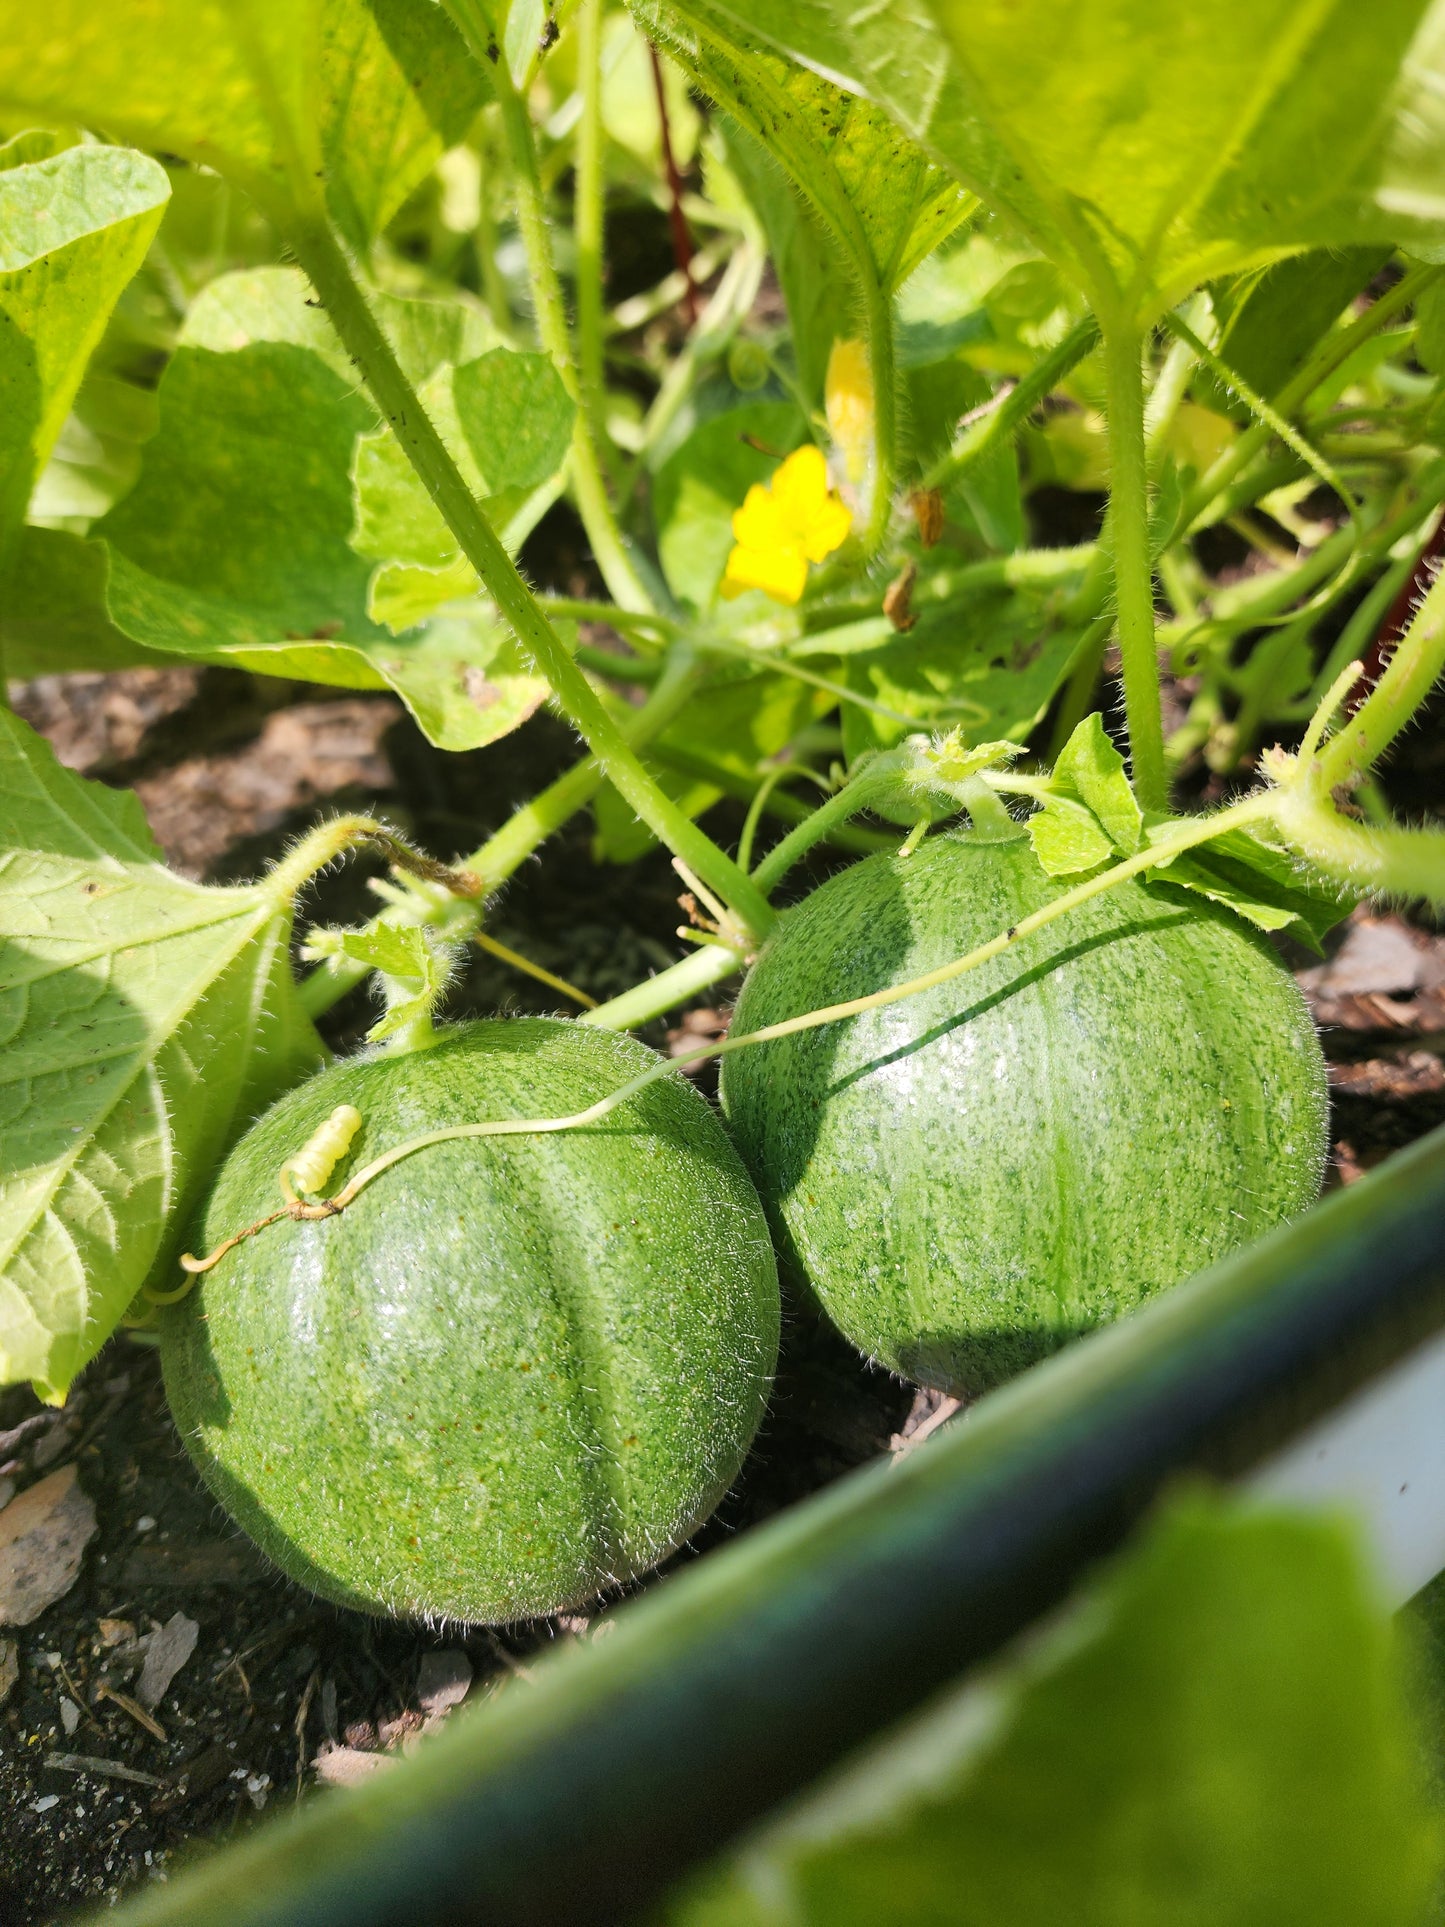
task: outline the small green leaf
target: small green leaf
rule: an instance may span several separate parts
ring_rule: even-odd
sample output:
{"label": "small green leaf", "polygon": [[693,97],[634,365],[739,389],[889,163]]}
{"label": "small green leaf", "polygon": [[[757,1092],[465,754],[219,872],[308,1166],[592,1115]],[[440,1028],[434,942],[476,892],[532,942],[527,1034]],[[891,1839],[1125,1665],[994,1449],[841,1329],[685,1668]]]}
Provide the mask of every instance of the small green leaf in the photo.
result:
{"label": "small green leaf", "polygon": [[1074,730],[1055,763],[1051,780],[1056,790],[1085,804],[1103,826],[1115,849],[1123,856],[1132,855],[1139,846],[1144,821],[1126,775],[1123,757],[1105,732],[1101,716],[1096,712],[1084,718]]}
{"label": "small green leaf", "polygon": [[553,477],[566,457],[577,408],[550,356],[498,348],[456,368],[452,381],[457,418],[490,494],[535,488]]}
{"label": "small green leaf", "polygon": [[164,170],[149,157],[124,149],[85,144],[0,171],[0,559],[9,547],[117,298],[140,264],[158,227],[170,189]]}
{"label": "small green leaf", "polygon": [[173,1257],[187,1215],[231,1139],[259,1109],[318,1060],[322,1048],[297,1002],[287,956],[291,906],[274,886],[217,890],[186,882],[164,869],[135,797],[83,780],[60,766],[48,744],[7,711],[0,711],[0,1035],[5,1045],[0,1097],[0,1384],[30,1377],[47,1396],[58,1395],[105,1340],[153,1266]]}
{"label": "small green leaf", "polygon": [[[1156,887],[1180,886],[1219,902],[1264,931],[1284,931],[1320,955],[1324,936],[1360,901],[1360,893],[1313,870],[1294,854],[1269,843],[1260,833],[1243,829],[1228,832],[1210,844],[1193,848],[1146,875],[1146,881]],[[1167,825],[1151,825],[1146,840],[1155,841]]]}
{"label": "small green leaf", "polygon": [[433,943],[419,926],[378,920],[363,929],[345,930],[316,929],[309,932],[302,954],[313,960],[340,956],[365,966],[383,978],[387,1005],[385,1014],[367,1031],[368,1041],[381,1042],[432,1012],[450,974],[450,959],[444,948]]}
{"label": "small green leaf", "polygon": [[1028,819],[1027,828],[1034,852],[1046,873],[1056,876],[1077,874],[1095,869],[1113,856],[1114,847],[1110,836],[1093,812],[1082,803],[1063,796],[1043,798],[1043,806]]}
{"label": "small green leaf", "polygon": [[1335,1523],[1198,1496],[1176,1501],[1054,1626],[861,1756],[737,1848],[659,1913],[667,1927],[875,1927],[881,1922],[936,1920],[954,1927],[1380,1927],[1419,1927],[1439,1863],[1440,1825],[1426,1805],[1397,1641],[1351,1542]]}

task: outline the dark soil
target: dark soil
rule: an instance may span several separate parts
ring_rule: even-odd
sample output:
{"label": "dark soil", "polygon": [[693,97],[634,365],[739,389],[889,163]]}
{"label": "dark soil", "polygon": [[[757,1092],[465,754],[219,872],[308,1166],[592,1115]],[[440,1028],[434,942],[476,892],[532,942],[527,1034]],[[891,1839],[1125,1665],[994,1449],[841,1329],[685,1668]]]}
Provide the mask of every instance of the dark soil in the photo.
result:
{"label": "dark soil", "polygon": [[[529,1656],[559,1640],[599,1637],[609,1609],[494,1633],[431,1633],[326,1607],[275,1574],[235,1531],[198,1482],[168,1420],[153,1346],[141,1333],[117,1339],[76,1385],[63,1412],[45,1413],[25,1389],[0,1395],[0,1500],[73,1460],[99,1524],[72,1589],[13,1638],[19,1677],[5,1696],[5,1644],[0,1646],[0,1927],[35,1927],[169,1871],[200,1843],[219,1843],[324,1781],[353,1779],[419,1742],[470,1678],[471,1697],[525,1689]],[[376,808],[436,855],[462,855],[577,752],[569,733],[545,714],[485,753],[448,757],[431,750],[392,699],[307,689],[225,672],[180,670],[44,680],[21,691],[21,709],[77,769],[137,787],[161,843],[177,868],[218,881],[250,876],[320,815],[341,808]],[[1421,929],[1391,947],[1368,917],[1348,929],[1354,969],[1309,980],[1336,1078],[1334,1183],[1346,1182],[1445,1118],[1445,943]],[[792,1311],[773,1411],[736,1491],[694,1544],[648,1583],[928,1425],[940,1403],[868,1367],[805,1312]],[[624,872],[595,866],[584,816],[515,879],[490,927],[499,938],[599,997],[616,992],[677,957],[678,881],[660,852]],[[557,995],[478,953],[453,996],[453,1012],[557,1009]],[[194,1650],[147,1721],[135,1701],[140,1639],[180,1613],[199,1628]],[[302,915],[328,922],[361,920],[375,905],[358,862],[323,879]],[[327,1019],[328,1041],[348,1049],[372,1019],[362,991]],[[674,1033],[717,1030],[724,1016],[704,1009],[673,1021]],[[1435,770],[1403,768],[1416,814]]]}

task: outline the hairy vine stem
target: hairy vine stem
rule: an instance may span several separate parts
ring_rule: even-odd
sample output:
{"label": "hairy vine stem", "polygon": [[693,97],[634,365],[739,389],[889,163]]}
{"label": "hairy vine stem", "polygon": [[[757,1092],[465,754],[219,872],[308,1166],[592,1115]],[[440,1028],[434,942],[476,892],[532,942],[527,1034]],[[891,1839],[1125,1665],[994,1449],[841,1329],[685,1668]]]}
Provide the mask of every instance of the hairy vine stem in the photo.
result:
{"label": "hairy vine stem", "polygon": [[1108,399],[1108,426],[1111,469],[1110,521],[1113,538],[1117,624],[1122,663],[1124,698],[1135,788],[1145,810],[1167,809],[1167,788],[1155,623],[1153,569],[1150,539],[1141,339],[1137,331],[1119,322],[1104,329],[1104,350]]}
{"label": "hairy vine stem", "polygon": [[536,601],[459,472],[405,374],[369,306],[349,262],[328,223],[302,221],[288,236],[380,409],[392,427],[417,474],[500,611],[597,758],[603,774],[650,829],[714,888],[760,937],[775,919],[765,897],[730,858],[675,805],[645,768]]}

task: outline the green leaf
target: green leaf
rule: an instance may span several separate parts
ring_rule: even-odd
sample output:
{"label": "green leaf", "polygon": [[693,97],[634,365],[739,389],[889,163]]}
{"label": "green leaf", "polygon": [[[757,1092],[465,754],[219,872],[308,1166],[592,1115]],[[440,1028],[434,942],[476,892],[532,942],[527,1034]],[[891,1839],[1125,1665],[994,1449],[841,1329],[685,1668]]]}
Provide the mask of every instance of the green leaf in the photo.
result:
{"label": "green leaf", "polygon": [[1139,846],[1143,827],[1142,815],[1129,783],[1122,755],[1104,731],[1102,718],[1096,711],[1085,718],[1076,727],[1056,760],[1051,778],[1054,788],[1086,805],[1103,827],[1116,850],[1123,856],[1132,855]]}
{"label": "green leaf", "polygon": [[816,73],[779,58],[752,32],[739,33],[728,9],[705,0],[632,0],[633,13],[648,38],[663,46],[700,89],[764,146],[858,273],[890,291],[973,210],[956,186],[883,112]]}
{"label": "green leaf", "polygon": [[[1243,829],[1227,832],[1212,843],[1192,849],[1146,875],[1145,881],[1155,888],[1181,887],[1218,901],[1264,931],[1284,931],[1320,955],[1324,936],[1359,902],[1362,893],[1315,871],[1292,853],[1269,843],[1260,832]],[[1168,825],[1151,825],[1146,840],[1155,841]]]}
{"label": "green leaf", "polygon": [[377,921],[362,929],[337,930],[317,929],[309,932],[302,954],[311,961],[341,956],[377,972],[385,981],[387,1007],[385,1013],[367,1032],[368,1041],[379,1042],[431,1014],[450,974],[450,961],[443,950],[431,942],[422,927]]}
{"label": "green leaf", "polygon": [[[353,545],[353,468],[359,444],[403,460],[390,431],[372,436],[375,420],[324,313],[308,304],[305,281],[291,270],[269,269],[221,277],[194,304],[160,388],[160,424],[133,492],[95,525],[93,542],[30,530],[21,550],[21,592],[2,620],[20,667],[105,666],[159,656],[223,663],[345,687],[395,690],[433,741],[451,750],[481,747],[517,725],[543,701],[547,687],[523,664],[490,607],[474,600],[399,638],[370,615],[373,563]],[[490,339],[490,323],[466,304],[381,299],[378,309],[405,362],[433,399],[450,397],[450,357]],[[410,594],[418,621],[476,586],[469,569],[459,580],[428,579],[429,601],[413,577],[390,583],[394,599]],[[410,511],[440,522],[403,461],[400,498]],[[459,426],[446,429],[472,467]],[[520,540],[515,517],[506,538]]]}
{"label": "green leaf", "polygon": [[1176,1501],[1055,1626],[976,1683],[966,1683],[738,1848],[660,1914],[670,1927],[848,1927],[933,1919],[967,1927],[1418,1927],[1440,1854],[1440,1822],[1426,1811],[1393,1630],[1364,1576],[1353,1544],[1334,1523],[1199,1497]]}
{"label": "green leaf", "polygon": [[[1325,334],[1390,258],[1389,248],[1313,250],[1211,290],[1211,299],[1220,334],[1216,347],[1221,360],[1267,400],[1282,388]],[[1211,369],[1199,369],[1191,388],[1198,401],[1244,425],[1254,419],[1247,405],[1219,382]]]}
{"label": "green leaf", "polygon": [[47,743],[7,711],[0,711],[0,1032],[4,1047],[0,1102],[0,1383],[31,1378],[47,1397],[58,1396],[109,1334],[153,1266],[173,1258],[188,1214],[227,1145],[264,1104],[318,1061],[322,1049],[296,998],[288,964],[289,901],[274,881],[247,889],[212,889],[184,881],[164,869],[135,797],[85,781],[60,767]]}
{"label": "green leaf", "polygon": [[1071,875],[1092,870],[1109,860],[1115,852],[1111,838],[1092,811],[1082,803],[1063,796],[1051,796],[1042,800],[1042,807],[1028,818],[1027,827],[1033,850],[1042,868],[1051,876]]}
{"label": "green leaf", "polygon": [[1304,246],[1385,241],[1432,234],[1445,207],[1445,157],[1439,89],[1445,33],[1433,20],[1416,41],[1429,0],[1388,0],[1366,9],[1349,0],[1263,0],[1255,7],[1232,0],[907,0],[861,11],[848,0],[805,0],[781,10],[767,0],[715,0],[726,19],[863,92],[891,112],[901,128],[1070,271],[1097,303],[1141,323],[1197,283]]}
{"label": "green leaf", "polygon": [[143,647],[113,624],[106,603],[107,558],[103,549],[70,532],[28,526],[20,529],[0,601],[0,643],[7,674],[19,679],[71,671],[103,671],[164,664],[167,658]]}
{"label": "green leaf", "polygon": [[157,229],[169,191],[165,170],[147,157],[124,149],[85,145],[0,171],[0,559],[6,554],[118,296],[138,268]]}
{"label": "green leaf", "polygon": [[447,145],[458,139],[490,88],[439,6],[408,0],[132,0],[114,21],[98,22],[91,0],[61,0],[45,10],[12,9],[0,41],[0,106],[106,130],[121,138],[210,166],[235,181],[273,215],[309,206],[322,178],[332,213],[353,243],[361,244],[382,226]]}
{"label": "green leaf", "polygon": [[[929,578],[923,574],[914,597],[917,626],[870,649],[844,655],[836,672],[849,688],[915,720],[914,726],[939,731],[957,727],[968,742],[1002,738],[1025,739],[1066,675],[1081,632],[1064,621],[1059,593],[1022,589],[977,589],[935,602],[926,599]],[[908,733],[910,725],[847,704],[841,713],[845,745],[850,764],[866,749],[890,747]],[[826,653],[827,631],[809,639],[807,657]]]}
{"label": "green leaf", "polygon": [[653,478],[652,502],[660,562],[672,594],[704,613],[712,608],[733,542],[732,517],[752,485],[766,483],[777,467],[777,455],[786,455],[807,439],[807,423],[791,402],[761,400],[730,408],[703,421],[661,462]]}
{"label": "green leaf", "polygon": [[549,355],[497,349],[455,368],[453,391],[458,420],[490,494],[535,488],[553,477],[566,457],[577,409]]}

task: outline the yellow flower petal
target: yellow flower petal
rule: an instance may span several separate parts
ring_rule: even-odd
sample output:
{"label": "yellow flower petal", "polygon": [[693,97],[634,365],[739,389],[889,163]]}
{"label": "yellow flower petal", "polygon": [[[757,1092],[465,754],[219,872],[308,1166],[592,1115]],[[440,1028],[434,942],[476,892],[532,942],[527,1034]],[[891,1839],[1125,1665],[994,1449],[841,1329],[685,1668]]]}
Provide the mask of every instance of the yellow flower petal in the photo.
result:
{"label": "yellow flower petal", "polygon": [[791,544],[777,544],[762,549],[738,544],[730,553],[720,588],[725,599],[732,599],[749,589],[760,589],[776,601],[793,606],[800,600],[807,580],[807,562],[801,548]]}
{"label": "yellow flower petal", "polygon": [[734,513],[731,520],[735,540],[742,546],[763,549],[793,540],[792,532],[778,500],[766,485],[755,484],[750,487],[743,503]]}
{"label": "yellow flower petal", "polygon": [[832,496],[822,504],[810,522],[803,540],[804,553],[811,562],[820,562],[841,546],[851,531],[852,516],[845,504],[837,496]]}

